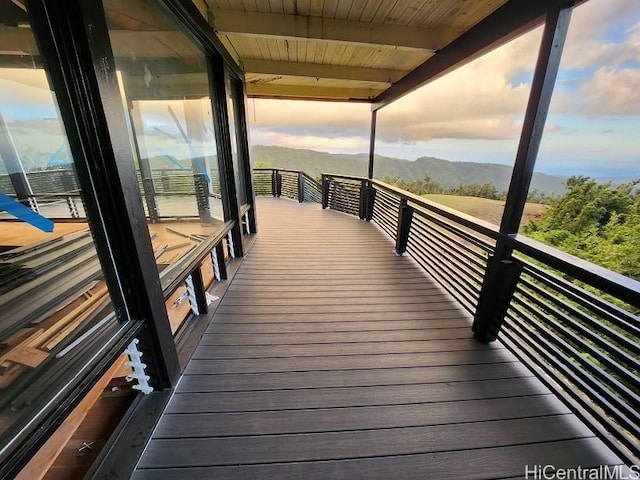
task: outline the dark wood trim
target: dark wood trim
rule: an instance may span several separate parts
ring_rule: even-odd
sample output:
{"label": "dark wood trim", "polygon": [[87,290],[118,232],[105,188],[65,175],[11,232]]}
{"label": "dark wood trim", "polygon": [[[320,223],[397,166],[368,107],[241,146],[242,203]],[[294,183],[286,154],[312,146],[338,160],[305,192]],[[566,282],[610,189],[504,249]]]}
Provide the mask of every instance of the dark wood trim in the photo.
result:
{"label": "dark wood trim", "polygon": [[375,98],[372,107],[375,111],[391,103],[414,90],[428,83],[502,45],[543,23],[546,13],[579,4],[583,1],[559,0],[509,0],[507,3],[445,47]]}

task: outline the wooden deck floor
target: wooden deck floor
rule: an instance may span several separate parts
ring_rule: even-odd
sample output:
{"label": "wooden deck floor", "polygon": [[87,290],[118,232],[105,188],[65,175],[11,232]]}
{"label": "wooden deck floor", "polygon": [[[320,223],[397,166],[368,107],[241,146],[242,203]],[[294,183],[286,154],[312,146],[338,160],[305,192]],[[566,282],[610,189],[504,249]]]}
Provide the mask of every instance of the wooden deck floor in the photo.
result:
{"label": "wooden deck floor", "polygon": [[259,235],[219,307],[139,463],[134,479],[370,479],[525,478],[525,465],[592,466],[621,463],[593,434],[501,345],[484,346],[471,339],[470,318],[407,258],[394,257],[391,243],[374,225],[313,205],[300,205],[285,200],[259,199]]}

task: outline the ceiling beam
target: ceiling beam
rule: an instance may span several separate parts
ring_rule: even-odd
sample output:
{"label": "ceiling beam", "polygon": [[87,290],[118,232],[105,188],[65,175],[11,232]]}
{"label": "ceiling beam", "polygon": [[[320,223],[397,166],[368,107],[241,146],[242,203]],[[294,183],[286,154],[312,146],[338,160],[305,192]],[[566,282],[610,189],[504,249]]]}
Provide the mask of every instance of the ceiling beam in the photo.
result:
{"label": "ceiling beam", "polygon": [[373,82],[387,84],[394,83],[406,75],[406,71],[387,69],[364,68],[347,66],[331,65],[277,61],[253,59],[246,59],[242,62],[246,74],[256,74],[290,76],[307,77],[315,78]]}
{"label": "ceiling beam", "polygon": [[564,8],[587,0],[509,0],[508,2],[438,52],[379,95],[373,103],[372,109],[377,110],[398,99],[416,89],[475,59],[543,23],[547,12]]}
{"label": "ceiling beam", "polygon": [[285,38],[297,38],[337,42],[345,42],[405,49],[416,49],[434,51],[440,49],[456,36],[455,32],[439,29],[428,29],[386,24],[376,24],[309,16],[250,12],[231,10],[215,10],[213,14],[214,20],[214,28],[218,33]]}
{"label": "ceiling beam", "polygon": [[301,98],[307,100],[326,100],[349,101],[356,101],[369,102],[379,94],[381,90],[361,88],[318,87],[314,86],[291,85],[275,84],[252,84],[248,83],[246,87],[248,97],[269,98],[290,98],[294,99]]}

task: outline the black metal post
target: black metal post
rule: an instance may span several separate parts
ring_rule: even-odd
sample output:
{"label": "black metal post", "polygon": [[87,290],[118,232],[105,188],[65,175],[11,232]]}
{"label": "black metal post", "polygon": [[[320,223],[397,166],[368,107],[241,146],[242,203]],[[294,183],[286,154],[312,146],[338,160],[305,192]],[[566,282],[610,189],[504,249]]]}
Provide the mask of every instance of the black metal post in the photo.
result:
{"label": "black metal post", "polygon": [[220,183],[225,220],[230,220],[236,222],[231,232],[234,248],[235,257],[243,257],[243,251],[240,215],[233,165],[225,87],[225,64],[218,55],[211,55],[207,60],[208,68],[214,125],[216,138],[217,156],[220,175]]}
{"label": "black metal post", "polygon": [[221,240],[216,246],[214,252],[211,252],[216,255],[218,269],[220,276],[220,280],[224,280],[228,278],[225,259],[224,254],[224,245]]}
{"label": "black metal post", "polygon": [[21,161],[5,120],[0,111],[0,157],[4,162],[8,174],[18,200],[26,206],[31,208],[29,200],[33,193],[29,183]]}
{"label": "black metal post", "polygon": [[232,87],[232,93],[234,97],[234,104],[236,124],[236,133],[239,161],[242,166],[241,171],[244,177],[245,190],[247,203],[251,204],[251,208],[247,213],[250,232],[257,233],[257,220],[255,208],[255,192],[253,182],[248,135],[249,131],[247,125],[246,106],[245,101],[246,95],[243,82],[234,78],[231,83]]}
{"label": "black metal post", "polygon": [[363,221],[366,217],[366,211],[368,203],[368,196],[367,181],[361,181],[361,184],[359,194],[359,218]]}
{"label": "black metal post", "polygon": [[322,174],[322,208],[324,209],[328,208],[329,194],[329,184],[330,186],[329,180],[326,175]]}
{"label": "black metal post", "polygon": [[87,215],[114,309],[119,319],[145,321],[147,334],[141,345],[155,388],[162,389],[173,386],[180,372],[176,348],[170,328],[138,186],[126,117],[123,109],[107,27],[101,2],[84,2],[80,0],[28,0],[27,10],[32,14],[31,22],[42,54],[47,60],[48,74],[58,101],[74,161],[79,185],[82,191]]}
{"label": "black metal post", "polygon": [[559,10],[555,10],[547,14],[544,30],[519,144],[512,176],[500,228],[503,238],[498,240],[494,254],[489,260],[482,286],[472,328],[476,338],[483,342],[489,342],[496,339],[503,322],[517,284],[521,268],[512,260],[512,249],[505,245],[504,237],[517,234],[529,189],[555,82],[570,21],[572,7]]}
{"label": "black metal post", "polygon": [[398,255],[403,255],[406,251],[410,232],[414,209],[408,205],[406,199],[402,197],[400,204],[398,216],[398,221],[396,239],[396,244],[395,253]]}
{"label": "black metal post", "polygon": [[206,314],[208,310],[207,302],[205,293],[205,289],[203,280],[201,268],[199,266],[191,273],[191,277],[193,286],[197,309],[200,314]]}
{"label": "black metal post", "polygon": [[376,125],[377,123],[377,110],[372,110],[371,116],[370,139],[369,157],[368,174],[368,178],[372,180],[374,172],[375,150]]}
{"label": "black metal post", "polygon": [[298,172],[297,183],[297,191],[298,199],[299,203],[303,203],[305,201],[304,186],[304,176],[302,172]]}
{"label": "black metal post", "polygon": [[278,189],[277,185],[278,171],[274,168],[271,172],[271,176],[272,196],[277,198],[278,194],[277,193]]}

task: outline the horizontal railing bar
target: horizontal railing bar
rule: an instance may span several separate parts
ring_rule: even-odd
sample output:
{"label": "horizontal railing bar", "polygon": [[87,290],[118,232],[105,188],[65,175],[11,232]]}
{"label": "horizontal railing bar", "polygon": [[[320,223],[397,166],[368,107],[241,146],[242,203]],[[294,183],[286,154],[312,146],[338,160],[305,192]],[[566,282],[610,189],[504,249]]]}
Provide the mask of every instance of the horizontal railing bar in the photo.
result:
{"label": "horizontal railing bar", "polygon": [[487,257],[476,251],[467,247],[455,238],[447,235],[443,232],[436,228],[429,228],[425,225],[416,222],[413,226],[415,230],[420,232],[424,235],[438,241],[440,245],[445,245],[448,247],[457,247],[455,253],[461,255],[475,266],[480,267],[483,271],[486,269]]}
{"label": "horizontal railing bar", "polygon": [[462,229],[458,228],[447,221],[434,216],[430,212],[416,208],[414,210],[414,215],[424,220],[439,226],[444,229],[453,233],[457,236],[461,237],[480,248],[489,253],[493,252],[494,248],[491,244],[477,236],[473,235],[469,232]]}
{"label": "horizontal railing bar", "polygon": [[[521,279],[521,284],[552,303],[561,308],[567,310],[575,316],[595,329],[602,334],[610,338],[634,353],[636,355],[640,355],[640,344],[614,330],[603,324],[596,319],[585,314],[571,305],[562,301],[547,291],[530,282],[525,279]],[[581,330],[582,334],[592,339],[597,342],[602,341],[602,337],[588,329],[574,319],[560,312],[551,305],[546,304],[548,309],[559,316],[563,317],[564,321],[570,323],[574,324]],[[540,299],[531,296],[534,302],[541,303]],[[617,351],[613,345],[608,345],[611,347],[610,351]]]}
{"label": "horizontal railing bar", "polygon": [[[531,339],[535,338],[539,342],[545,342],[549,348],[547,354],[551,357],[551,352],[562,357],[566,369],[570,370],[586,384],[596,391],[606,400],[608,409],[613,404],[618,409],[625,412],[626,421],[631,422],[628,418],[633,418],[636,426],[640,423],[640,415],[637,410],[638,397],[619,381],[584,357],[579,352],[556,334],[537,321],[535,327],[537,332]],[[520,309],[512,304],[511,310],[519,314],[523,319],[510,318],[523,328],[530,329],[531,319],[525,325],[522,321],[528,318]],[[628,404],[611,390],[608,385],[614,386],[618,392],[624,392],[628,397],[632,405]],[[530,306],[517,299],[516,303],[531,311]],[[580,365],[591,374],[576,368],[576,363]]]}
{"label": "horizontal railing bar", "polygon": [[423,208],[495,240],[502,239],[508,246],[569,275],[578,280],[589,284],[614,296],[635,307],[640,309],[640,282],[624,276],[579,258],[520,235],[508,235],[499,233],[496,226],[446,207],[441,206],[409,192],[403,191],[395,187],[374,179],[369,180],[362,177],[328,174],[324,175],[338,179],[348,179],[354,181],[368,181],[379,189],[387,191],[416,204]]}
{"label": "horizontal railing bar", "polygon": [[523,266],[526,274],[556,290],[561,294],[569,298],[611,322],[636,336],[640,336],[640,319],[618,306],[604,300],[588,291],[581,288],[545,270],[540,269],[525,260],[519,258],[517,259]]}
{"label": "horizontal railing bar", "polygon": [[477,297],[479,294],[479,288],[476,292],[471,288],[471,284],[462,276],[464,272],[460,272],[459,268],[456,264],[447,262],[435,251],[431,251],[423,248],[419,250],[412,248],[416,241],[412,243],[411,238],[408,247],[408,252],[410,253],[414,252],[424,257],[424,259],[432,262],[432,266],[439,266],[438,272],[442,272],[446,270],[447,274],[450,275],[452,280],[457,280],[456,284],[465,289],[475,302],[477,302]]}
{"label": "horizontal railing bar", "polygon": [[437,279],[442,287],[450,294],[455,297],[458,302],[465,310],[471,314],[475,311],[475,307],[477,300],[468,297],[466,292],[460,290],[459,285],[440,275],[439,271],[434,269],[429,260],[424,258],[420,255],[412,253],[415,261],[426,271],[433,277]]}
{"label": "horizontal railing bar", "polygon": [[449,249],[446,244],[443,244],[436,240],[430,239],[428,235],[416,228],[414,232],[423,233],[424,237],[417,235],[412,231],[409,238],[412,242],[421,246],[423,250],[436,254],[448,265],[454,265],[456,269],[462,273],[467,274],[476,283],[480,285],[487,265],[479,265],[479,268],[472,265],[471,261],[462,254],[457,252],[453,249]]}
{"label": "horizontal railing bar", "polygon": [[[628,382],[632,383],[636,381],[636,377],[633,372],[603,353],[603,350],[609,352],[616,352],[617,358],[621,358],[628,365],[633,369],[638,370],[639,366],[638,361],[614,345],[599,337],[590,333],[584,327],[578,332],[571,330],[560,322],[571,322],[571,319],[566,317],[559,312],[554,311],[551,307],[539,301],[532,295],[522,289],[518,289],[518,293],[527,299],[531,304],[518,299],[518,304],[530,306],[534,304],[545,310],[544,312],[538,311],[532,307],[527,309],[537,317],[538,321],[545,323],[563,335],[575,344],[581,347],[597,359],[599,362],[604,364],[618,375],[624,378]],[[598,345],[600,348],[590,344],[583,338],[579,335],[580,333]],[[574,322],[571,325],[575,327],[578,323]],[[559,321],[553,319],[555,316]]]}
{"label": "horizontal railing bar", "polygon": [[506,328],[502,334],[502,341],[514,354],[532,370],[539,369],[538,378],[568,404],[574,403],[571,408],[582,420],[591,425],[594,430],[599,433],[599,437],[610,447],[623,454],[630,465],[635,459],[629,456],[624,450],[620,450],[619,442],[631,451],[637,450],[637,444],[631,437],[620,430],[619,425],[604,415],[597,406],[591,403],[581,391],[576,391],[575,386],[569,380],[557,375],[556,369],[551,365],[547,361],[536,349],[524,350],[521,345],[527,341],[515,328]]}
{"label": "horizontal railing bar", "polygon": [[[508,315],[509,320],[514,323],[509,324],[510,329],[519,329],[523,333],[519,333],[523,340],[528,340],[527,345],[536,352],[546,361],[556,369],[573,384],[572,389],[576,386],[583,392],[588,395],[593,402],[608,413],[612,418],[635,436],[640,433],[636,422],[632,421],[625,413],[630,413],[632,417],[638,416],[636,412],[606,390],[597,382],[593,381],[589,376],[569,367],[571,360],[556,350],[549,341],[536,335],[535,338],[545,345],[547,349],[531,341],[532,333],[529,326],[520,322],[512,315]],[[559,379],[557,372],[552,377]],[[606,418],[600,413],[600,417]],[[619,425],[614,426],[619,429]]]}

